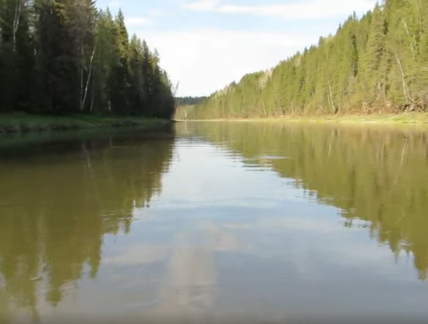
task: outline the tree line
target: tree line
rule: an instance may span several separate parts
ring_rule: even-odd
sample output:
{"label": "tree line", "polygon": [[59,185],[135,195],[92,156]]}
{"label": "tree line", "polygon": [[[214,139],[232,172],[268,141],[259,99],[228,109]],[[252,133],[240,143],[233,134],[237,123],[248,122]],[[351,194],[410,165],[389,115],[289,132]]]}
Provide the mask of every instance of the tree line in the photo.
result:
{"label": "tree line", "polygon": [[201,97],[177,97],[176,100],[176,106],[177,108],[174,117],[177,120],[183,120],[188,119],[188,117],[193,115],[193,112],[196,107],[208,99],[208,97],[203,96]]}
{"label": "tree line", "polygon": [[160,118],[169,118],[174,114],[175,104],[171,83],[166,72],[159,65],[159,56],[157,52],[150,50],[147,44],[135,35],[129,38],[124,16],[121,11],[114,17],[109,10],[98,10],[93,0],[0,0],[0,113],[17,112],[60,114],[90,113],[124,115],[136,115]]}
{"label": "tree line", "polygon": [[381,112],[428,111],[428,0],[385,0],[359,19],[355,13],[339,28],[334,36],[321,37],[317,46],[312,46],[282,62],[271,70],[245,75],[239,83],[233,83],[224,89],[215,93],[206,101],[193,110],[187,118],[279,117],[287,114],[342,113],[360,112],[365,113]]}
{"label": "tree line", "polygon": [[176,102],[177,106],[189,106],[199,104],[209,98],[204,96],[200,97],[196,97],[188,96],[186,97],[178,97],[176,98]]}

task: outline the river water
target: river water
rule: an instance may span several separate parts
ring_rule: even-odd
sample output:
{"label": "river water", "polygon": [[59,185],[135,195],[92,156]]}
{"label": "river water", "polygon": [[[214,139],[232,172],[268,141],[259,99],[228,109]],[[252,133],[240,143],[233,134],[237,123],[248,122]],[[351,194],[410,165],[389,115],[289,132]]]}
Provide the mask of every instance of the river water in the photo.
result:
{"label": "river water", "polygon": [[367,126],[314,125],[259,122],[176,123],[175,129],[146,133],[136,131],[37,138],[2,138],[0,149],[0,323],[118,322],[159,323],[373,323],[426,323],[428,311],[428,131]]}

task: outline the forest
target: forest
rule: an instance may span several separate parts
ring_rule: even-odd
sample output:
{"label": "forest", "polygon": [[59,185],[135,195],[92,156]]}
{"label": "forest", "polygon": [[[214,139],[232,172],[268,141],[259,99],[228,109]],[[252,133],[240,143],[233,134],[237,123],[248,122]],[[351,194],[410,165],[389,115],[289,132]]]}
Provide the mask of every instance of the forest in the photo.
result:
{"label": "forest", "polygon": [[159,65],[159,54],[148,47],[147,43],[136,36],[129,37],[125,24],[125,17],[121,11],[114,17],[109,10],[99,10],[94,0],[0,0],[0,113],[8,113],[21,112],[35,114],[66,115],[75,114],[128,115],[156,118],[171,118],[174,112],[175,104],[171,83],[166,72]]}
{"label": "forest", "polygon": [[208,98],[203,96],[201,97],[196,97],[188,96],[186,97],[178,97],[176,98],[176,102],[177,106],[189,106],[198,104],[206,100]]}
{"label": "forest", "polygon": [[320,38],[317,46],[312,46],[280,63],[274,69],[245,75],[239,83],[233,83],[222,90],[215,93],[207,100],[193,109],[188,109],[179,115],[192,119],[283,117],[290,114],[302,115],[306,114],[377,113],[396,113],[412,111],[428,111],[428,0],[385,0],[360,18],[354,13],[338,29],[335,35]]}

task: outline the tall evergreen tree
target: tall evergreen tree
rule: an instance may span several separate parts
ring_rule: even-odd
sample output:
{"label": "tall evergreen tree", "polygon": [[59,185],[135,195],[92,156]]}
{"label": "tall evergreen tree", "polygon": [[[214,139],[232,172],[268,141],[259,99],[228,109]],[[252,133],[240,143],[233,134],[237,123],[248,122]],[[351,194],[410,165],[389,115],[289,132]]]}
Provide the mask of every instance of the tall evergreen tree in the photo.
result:
{"label": "tall evergreen tree", "polygon": [[214,94],[210,98],[187,114],[187,118],[269,117],[287,114],[320,113],[375,112],[395,112],[419,110],[428,111],[428,2],[424,0],[386,0],[380,5],[376,5],[374,9],[359,19],[354,13],[347,21],[339,27],[335,35],[320,39],[318,46],[310,48],[282,62],[271,71],[266,71],[244,76],[239,84],[233,83],[225,89]]}
{"label": "tall evergreen tree", "polygon": [[0,0],[0,86],[2,90],[2,96],[0,96],[0,111],[23,110],[29,110],[31,105],[31,89],[33,81],[34,58],[32,36],[30,33],[30,8],[28,0]]}
{"label": "tall evergreen tree", "polygon": [[114,21],[113,28],[113,40],[115,48],[115,58],[109,80],[109,88],[111,105],[114,112],[123,114],[130,113],[130,104],[127,95],[129,92],[130,83],[129,85],[128,62],[129,48],[127,31],[125,26],[124,17],[122,11],[120,11]]}
{"label": "tall evergreen tree", "polygon": [[[0,99],[0,112],[24,111],[38,113],[64,114],[81,113],[129,114],[168,118],[172,116],[175,105],[170,83],[165,72],[160,68],[158,55],[151,52],[146,43],[134,36],[130,44],[123,14],[121,10],[114,19],[109,11],[96,10],[94,0],[0,0],[0,85],[2,92]],[[168,103],[168,110],[163,106]]]}

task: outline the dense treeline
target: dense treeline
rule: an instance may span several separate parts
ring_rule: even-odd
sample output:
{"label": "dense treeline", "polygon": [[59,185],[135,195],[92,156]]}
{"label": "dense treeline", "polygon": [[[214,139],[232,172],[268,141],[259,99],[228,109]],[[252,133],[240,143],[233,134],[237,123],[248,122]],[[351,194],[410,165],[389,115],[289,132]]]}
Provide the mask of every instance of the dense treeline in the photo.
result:
{"label": "dense treeline", "polygon": [[178,97],[176,98],[176,102],[177,106],[184,106],[195,105],[200,103],[206,100],[209,97],[191,97],[187,96],[189,97]]}
{"label": "dense treeline", "polygon": [[320,38],[318,46],[313,46],[302,53],[298,53],[269,71],[246,75],[239,84],[233,83],[221,91],[214,94],[188,117],[195,118],[271,117],[303,113],[392,112],[421,110],[428,111],[428,0],[386,0],[360,19],[354,14],[339,28],[335,36]]}
{"label": "dense treeline", "polygon": [[167,73],[159,67],[159,57],[156,51],[150,51],[146,43],[135,36],[129,39],[122,11],[114,18],[109,11],[98,10],[93,0],[0,0],[0,112],[22,111],[32,113],[68,114],[73,113],[93,113],[137,115],[168,118],[173,115],[175,103]]}
{"label": "dense treeline", "polygon": [[193,109],[194,110],[196,106],[202,103],[209,98],[207,97],[179,97],[177,98],[176,99],[176,106],[177,108],[175,112],[174,118],[177,120],[184,120],[189,118],[187,117],[194,115]]}
{"label": "dense treeline", "polygon": [[175,113],[174,118],[177,120],[185,120],[191,118],[193,118],[194,119],[196,115],[194,111],[198,106],[199,108],[200,104],[197,104],[193,105],[178,105]]}
{"label": "dense treeline", "polygon": [[[424,132],[373,127],[355,128],[347,126],[332,127],[323,125],[309,125],[305,126],[282,123],[216,123],[202,124],[196,123],[184,126],[191,127],[194,134],[243,157],[244,163],[253,166],[262,165],[270,168],[286,179],[293,179],[296,187],[305,190],[308,196],[317,199],[320,203],[339,207],[345,227],[362,226],[367,227],[371,236],[390,248],[395,255],[403,253],[413,256],[414,266],[421,280],[428,280],[428,237],[425,232],[427,227],[428,193],[426,183],[428,175],[428,135]],[[269,159],[274,154],[287,158],[283,159]]]}

